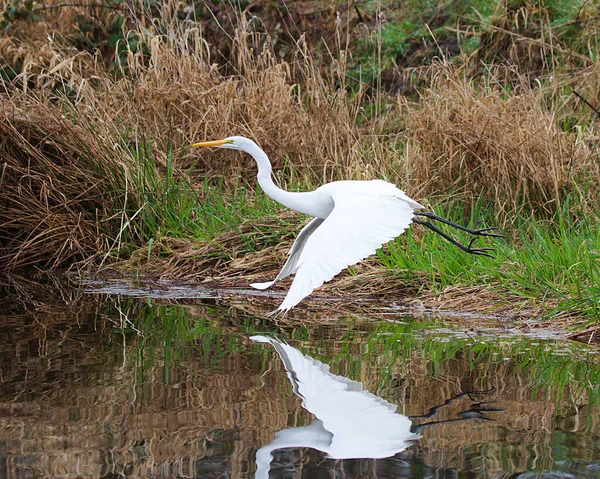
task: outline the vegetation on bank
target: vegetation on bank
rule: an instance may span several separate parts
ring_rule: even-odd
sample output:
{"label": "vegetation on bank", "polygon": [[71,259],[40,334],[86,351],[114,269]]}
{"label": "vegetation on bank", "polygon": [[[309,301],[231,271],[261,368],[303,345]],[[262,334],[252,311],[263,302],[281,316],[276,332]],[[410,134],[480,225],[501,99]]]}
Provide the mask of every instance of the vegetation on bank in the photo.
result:
{"label": "vegetation on bank", "polygon": [[351,2],[340,6],[302,1],[283,6],[258,2],[245,4],[84,2],[78,6],[15,0],[4,8],[0,37],[0,268],[11,271],[39,271],[72,268],[86,274],[107,267],[133,267],[144,274],[174,277],[264,274],[277,267],[304,219],[288,213],[265,197],[254,184],[255,166],[249,157],[233,152],[197,152],[189,148],[191,142],[237,134],[253,137],[271,157],[280,186],[295,189],[311,188],[328,180],[386,178],[457,222],[501,227],[507,239],[495,243],[496,259],[472,258],[417,227],[381,251],[377,259],[413,292],[439,296],[460,285],[487,289],[493,299],[509,298],[515,309],[536,307],[546,314],[576,318],[584,325],[600,318],[600,165],[596,127],[600,81],[598,58],[598,6],[588,2],[529,1],[481,2]]}

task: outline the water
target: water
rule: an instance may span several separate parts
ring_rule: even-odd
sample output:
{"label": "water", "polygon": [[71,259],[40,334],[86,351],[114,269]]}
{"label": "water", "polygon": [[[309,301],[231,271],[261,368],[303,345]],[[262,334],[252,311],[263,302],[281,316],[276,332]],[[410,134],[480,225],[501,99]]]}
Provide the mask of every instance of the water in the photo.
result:
{"label": "water", "polygon": [[[207,293],[196,299],[188,290],[149,290],[144,284],[128,291],[113,287],[110,294],[87,294],[50,285],[17,284],[3,289],[0,303],[0,477],[15,478],[45,477],[320,478],[596,478],[600,477],[600,364],[597,347],[568,341],[553,334],[523,335],[496,321],[468,318],[457,326],[426,317],[414,318],[363,304],[357,312],[338,315],[325,308],[284,318],[265,318],[263,314],[277,304],[258,298]],[[249,339],[256,334],[279,338],[290,344],[286,354],[270,345]]]}

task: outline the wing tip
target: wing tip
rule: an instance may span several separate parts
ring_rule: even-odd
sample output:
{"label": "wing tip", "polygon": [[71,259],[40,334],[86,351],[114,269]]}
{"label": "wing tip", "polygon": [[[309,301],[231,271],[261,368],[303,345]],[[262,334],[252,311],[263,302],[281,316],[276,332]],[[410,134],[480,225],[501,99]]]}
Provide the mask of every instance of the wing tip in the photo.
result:
{"label": "wing tip", "polygon": [[273,339],[266,336],[260,335],[253,335],[255,336],[250,336],[249,339],[255,342],[264,343],[270,343],[274,340]]}
{"label": "wing tip", "polygon": [[275,281],[268,281],[270,282],[255,283],[251,283],[249,286],[255,289],[262,290],[264,290],[268,288],[273,285]]}
{"label": "wing tip", "polygon": [[293,300],[289,298],[289,292],[288,290],[288,294],[284,300],[279,306],[276,311],[279,312],[283,313],[283,315],[287,314],[290,310],[296,306],[300,301],[310,294],[310,292],[303,296],[299,298],[293,299]]}

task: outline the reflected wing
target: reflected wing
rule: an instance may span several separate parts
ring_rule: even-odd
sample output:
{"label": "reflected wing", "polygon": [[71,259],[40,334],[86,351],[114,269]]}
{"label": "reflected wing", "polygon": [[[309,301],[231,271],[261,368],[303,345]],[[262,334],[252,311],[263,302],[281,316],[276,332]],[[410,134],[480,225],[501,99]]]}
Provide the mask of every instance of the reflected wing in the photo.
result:
{"label": "reflected wing", "polygon": [[288,253],[288,258],[281,271],[273,281],[261,283],[254,283],[250,284],[251,287],[262,290],[266,289],[276,282],[296,272],[297,264],[306,242],[310,236],[321,224],[324,220],[320,218],[315,218],[310,222],[301,230]]}
{"label": "reflected wing", "polygon": [[332,212],[312,234],[308,236],[297,260],[295,278],[285,299],[278,309],[285,312],[292,308],[315,289],[331,279],[346,267],[357,263],[372,254],[385,243],[398,236],[410,225],[413,217],[413,208],[404,200],[396,196],[355,196],[336,194],[332,195],[335,205]]}
{"label": "reflected wing", "polygon": [[[283,363],[295,394],[299,396],[305,400],[309,400],[320,393],[324,394],[339,390],[362,390],[362,384],[342,376],[338,376],[331,373],[329,366],[309,356],[305,356],[298,350],[278,340],[264,336],[257,335],[249,338],[254,341],[270,343],[277,351]],[[308,410],[314,413],[309,407],[305,404]]]}
{"label": "reflected wing", "polygon": [[328,366],[302,353],[289,345],[264,336],[254,336],[250,339],[259,342],[268,342],[274,346],[283,362],[294,391],[302,400],[302,405],[323,423],[323,428],[331,434],[330,445],[323,445],[323,434],[313,437],[313,444],[308,444],[305,436],[305,444],[324,451],[334,458],[387,457],[407,447],[409,442],[420,437],[410,432],[411,423],[408,418],[395,412],[396,406],[362,389],[362,383],[330,373]]}

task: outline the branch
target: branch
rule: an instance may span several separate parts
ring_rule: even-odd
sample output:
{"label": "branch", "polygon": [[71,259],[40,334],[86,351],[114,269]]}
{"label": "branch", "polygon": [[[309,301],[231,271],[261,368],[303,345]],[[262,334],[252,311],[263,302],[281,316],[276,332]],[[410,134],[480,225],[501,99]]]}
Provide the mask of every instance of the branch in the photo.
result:
{"label": "branch", "polygon": [[600,115],[600,112],[597,107],[595,107],[578,92],[577,90],[573,89],[573,91],[574,95],[578,97],[581,101],[593,110],[596,115]]}

